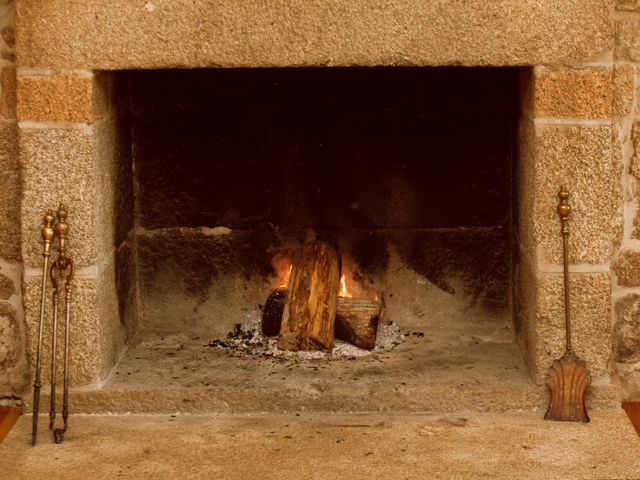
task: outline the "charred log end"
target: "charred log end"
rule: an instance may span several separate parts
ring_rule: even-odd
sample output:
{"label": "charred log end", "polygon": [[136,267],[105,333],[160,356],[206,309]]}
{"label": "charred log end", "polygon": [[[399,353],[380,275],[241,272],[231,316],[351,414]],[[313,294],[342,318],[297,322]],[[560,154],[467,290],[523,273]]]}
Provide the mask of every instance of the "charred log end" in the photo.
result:
{"label": "charred log end", "polygon": [[284,310],[287,297],[287,289],[277,289],[270,294],[265,304],[262,317],[262,333],[266,336],[273,337],[279,335]]}

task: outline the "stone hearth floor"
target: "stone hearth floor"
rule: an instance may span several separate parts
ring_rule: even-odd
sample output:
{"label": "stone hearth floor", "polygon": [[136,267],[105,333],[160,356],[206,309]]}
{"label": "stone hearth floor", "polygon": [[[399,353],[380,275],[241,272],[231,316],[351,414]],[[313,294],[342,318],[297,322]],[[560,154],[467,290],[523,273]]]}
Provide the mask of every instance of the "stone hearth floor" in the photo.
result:
{"label": "stone hearth floor", "polygon": [[[398,272],[394,278],[397,283],[385,289],[396,293],[387,303],[383,324],[388,325],[391,318],[400,326],[403,341],[393,348],[354,358],[292,359],[253,355],[216,347],[233,324],[215,330],[204,325],[190,326],[184,322],[169,332],[148,329],[138,333],[109,375],[100,385],[71,388],[70,409],[73,413],[203,413],[230,414],[330,412],[339,413],[441,413],[519,411],[544,412],[548,403],[548,389],[532,381],[514,338],[509,312],[491,313],[468,307],[466,299],[443,292],[407,270]],[[619,407],[622,396],[619,384],[595,380],[587,393],[587,403],[590,409]],[[398,339],[397,335],[387,335],[396,328],[383,327],[380,333],[380,344],[389,345],[388,339]],[[30,388],[22,399],[28,413],[31,409]],[[244,326],[258,325],[257,309]],[[48,405],[48,387],[43,386],[41,405]]]}
{"label": "stone hearth floor", "polygon": [[[529,377],[517,345],[509,339],[510,332],[504,332],[500,322],[477,322],[461,336],[459,326],[440,325],[438,331],[432,329],[422,337],[410,334],[403,343],[391,350],[353,359],[291,360],[252,356],[208,346],[207,337],[141,332],[102,387],[72,388],[70,402],[72,413],[279,413],[318,412],[363,413],[369,412],[416,413],[523,411],[544,412],[549,398],[546,387],[535,385]],[[588,404],[592,409],[619,406],[620,391],[614,384],[588,390]],[[47,388],[43,388],[42,405],[48,405]],[[25,402],[27,412],[31,402],[27,395]]]}
{"label": "stone hearth floor", "polygon": [[29,479],[201,479],[205,478],[242,479],[254,478],[279,480],[308,478],[355,479],[459,479],[463,478],[520,479],[640,479],[640,441],[622,409],[592,412],[591,424],[543,421],[539,413],[476,413],[461,415],[399,415],[371,414],[232,415],[73,416],[64,443],[57,445],[52,441],[45,417],[41,417],[39,442],[35,448],[30,446],[31,416],[22,416],[0,447],[2,478],[14,480]]}

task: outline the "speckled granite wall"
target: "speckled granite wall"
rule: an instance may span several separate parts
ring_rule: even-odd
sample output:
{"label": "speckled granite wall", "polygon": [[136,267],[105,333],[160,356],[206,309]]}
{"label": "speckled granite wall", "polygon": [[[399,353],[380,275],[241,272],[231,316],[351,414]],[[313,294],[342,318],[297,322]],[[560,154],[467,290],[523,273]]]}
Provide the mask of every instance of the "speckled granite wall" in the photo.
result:
{"label": "speckled granite wall", "polygon": [[2,1],[0,5],[0,72],[0,203],[1,207],[0,222],[0,404],[16,402],[27,382],[28,371],[25,356],[24,314],[21,299],[21,279],[22,269],[20,259],[20,201],[21,193],[20,170],[17,151],[16,93],[15,89],[16,77],[14,50],[15,46],[14,5],[12,1]]}
{"label": "speckled granite wall", "polygon": [[640,400],[640,309],[638,305],[640,282],[640,212],[639,208],[640,152],[640,2],[633,0],[618,0],[615,21],[615,30],[614,97],[612,122],[613,126],[613,154],[622,167],[622,192],[624,199],[624,225],[621,246],[612,263],[613,270],[612,295],[613,305],[612,360],[625,388],[627,397]]}

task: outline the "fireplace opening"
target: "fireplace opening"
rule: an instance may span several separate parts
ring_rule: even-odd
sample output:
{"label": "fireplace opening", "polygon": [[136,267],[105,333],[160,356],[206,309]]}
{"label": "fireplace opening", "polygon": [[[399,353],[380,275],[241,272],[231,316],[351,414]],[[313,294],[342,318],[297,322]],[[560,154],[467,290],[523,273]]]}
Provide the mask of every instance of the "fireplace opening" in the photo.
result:
{"label": "fireplace opening", "polygon": [[[132,148],[122,161],[131,171],[129,193],[129,244],[121,251],[117,276],[121,317],[135,336],[106,383],[111,389],[161,385],[179,392],[164,408],[251,411],[338,408],[351,410],[392,409],[395,399],[403,397],[403,409],[424,410],[427,394],[459,388],[458,398],[470,395],[491,409],[490,389],[478,390],[486,381],[501,384],[504,391],[530,382],[514,333],[513,278],[516,267],[515,173],[520,70],[515,68],[276,68],[195,70],[129,71],[116,74],[127,86],[127,111],[119,123]],[[267,298],[287,274],[297,250],[310,233],[338,249],[350,289],[355,296],[380,296],[384,309],[381,320],[385,327],[393,326],[396,337],[387,348],[366,355],[301,359],[267,357],[217,348],[216,341],[259,321]],[[193,400],[180,389],[201,392]]]}

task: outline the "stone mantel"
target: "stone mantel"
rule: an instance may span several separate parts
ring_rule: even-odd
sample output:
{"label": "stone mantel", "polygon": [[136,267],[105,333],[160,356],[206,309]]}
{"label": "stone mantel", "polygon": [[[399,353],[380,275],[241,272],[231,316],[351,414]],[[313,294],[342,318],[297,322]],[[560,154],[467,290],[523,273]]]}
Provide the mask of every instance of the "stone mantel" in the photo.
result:
{"label": "stone mantel", "polygon": [[17,62],[20,68],[113,70],[139,68],[254,67],[288,66],[465,65],[565,65],[610,59],[613,51],[614,0],[349,0],[280,0],[265,2],[242,0],[17,0]]}

